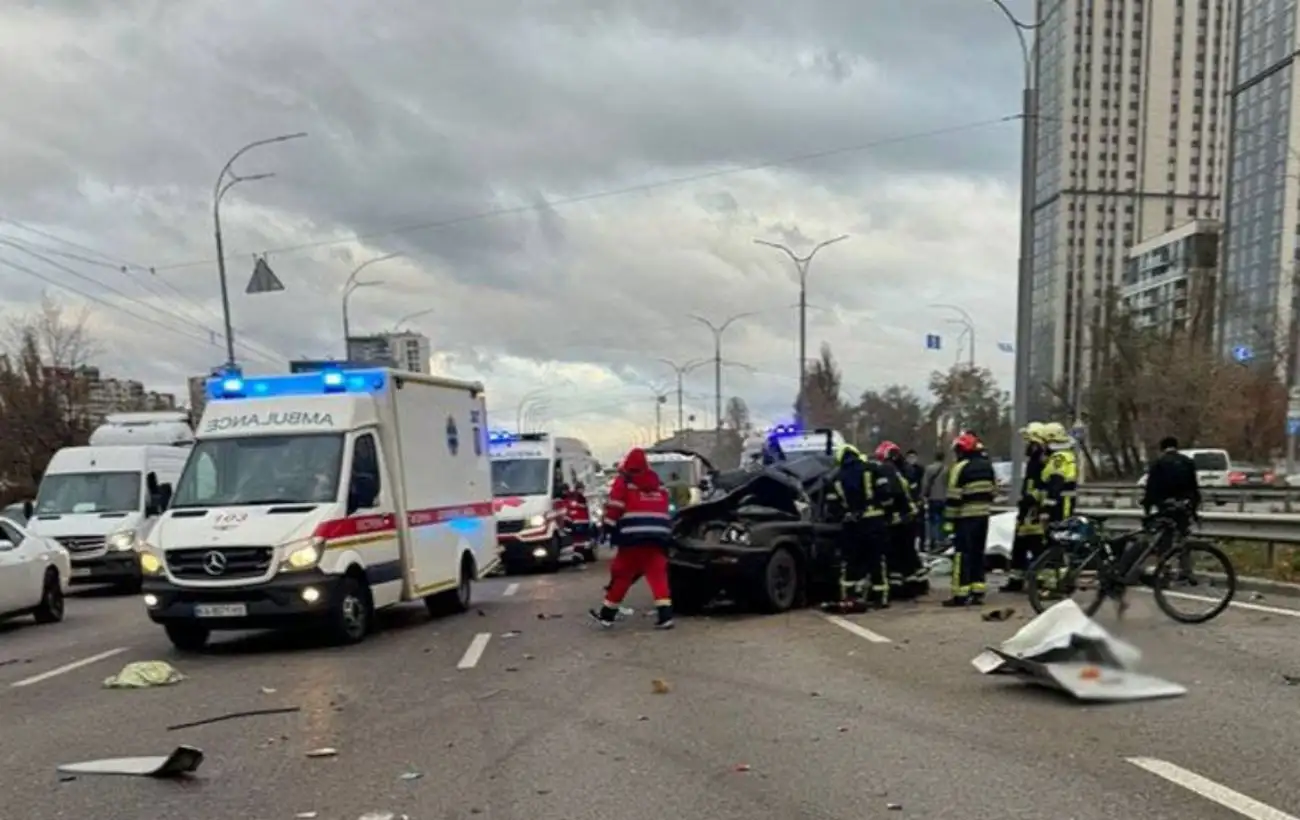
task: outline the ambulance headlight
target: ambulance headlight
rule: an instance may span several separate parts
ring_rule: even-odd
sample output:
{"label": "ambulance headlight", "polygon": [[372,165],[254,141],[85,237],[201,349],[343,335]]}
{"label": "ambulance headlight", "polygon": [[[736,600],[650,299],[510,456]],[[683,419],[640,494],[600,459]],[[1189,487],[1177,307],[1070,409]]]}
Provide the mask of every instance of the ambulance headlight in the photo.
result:
{"label": "ambulance headlight", "polygon": [[533,529],[543,527],[546,522],[545,516],[540,514],[531,516],[526,519],[525,526],[528,529]]}
{"label": "ambulance headlight", "polygon": [[153,576],[160,575],[163,571],[163,561],[152,551],[145,550],[140,552],[139,557],[141,570],[144,575]]}
{"label": "ambulance headlight", "polygon": [[300,571],[315,568],[319,563],[323,554],[324,539],[315,537],[295,542],[288,545],[280,567],[282,572]]}
{"label": "ambulance headlight", "polygon": [[126,530],[113,533],[108,536],[106,540],[106,546],[111,551],[128,551],[136,547],[137,541],[137,533],[133,530]]}

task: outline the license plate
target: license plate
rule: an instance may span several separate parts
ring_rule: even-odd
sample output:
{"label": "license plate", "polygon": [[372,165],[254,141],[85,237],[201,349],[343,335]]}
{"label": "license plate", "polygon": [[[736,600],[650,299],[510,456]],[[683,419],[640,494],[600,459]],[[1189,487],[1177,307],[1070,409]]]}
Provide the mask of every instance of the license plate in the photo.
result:
{"label": "license plate", "polygon": [[71,571],[71,577],[87,577],[91,575],[91,568],[77,568],[73,567]]}
{"label": "license plate", "polygon": [[211,604],[205,605],[201,604],[195,606],[195,616],[201,618],[217,618],[242,617],[247,615],[247,604]]}

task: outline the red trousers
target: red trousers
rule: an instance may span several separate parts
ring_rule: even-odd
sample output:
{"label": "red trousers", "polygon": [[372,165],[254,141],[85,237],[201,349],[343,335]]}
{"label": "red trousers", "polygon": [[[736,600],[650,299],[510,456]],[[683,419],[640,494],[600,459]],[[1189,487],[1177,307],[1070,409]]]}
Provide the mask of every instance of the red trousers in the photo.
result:
{"label": "red trousers", "polygon": [[605,605],[615,609],[620,605],[632,586],[643,576],[647,582],[657,606],[671,606],[671,599],[668,576],[668,559],[664,549],[656,546],[625,546],[619,548],[611,563],[611,581],[606,593]]}

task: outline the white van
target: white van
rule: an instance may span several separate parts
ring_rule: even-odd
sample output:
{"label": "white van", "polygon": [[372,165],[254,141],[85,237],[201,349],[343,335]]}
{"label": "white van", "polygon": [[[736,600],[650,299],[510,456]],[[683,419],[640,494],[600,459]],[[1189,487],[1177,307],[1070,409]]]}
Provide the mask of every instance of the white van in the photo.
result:
{"label": "white van", "polygon": [[110,584],[131,592],[138,591],[142,579],[135,549],[165,507],[187,459],[194,434],[179,413],[130,413],[109,415],[104,424],[92,433],[89,446],[69,447],[57,451],[45,469],[27,525],[32,533],[57,540],[71,555],[71,583]]}
{"label": "white van", "polygon": [[598,464],[586,443],[576,438],[554,437],[545,432],[516,434],[495,431],[490,437],[491,474],[501,559],[507,574],[537,568],[551,572],[557,571],[562,563],[576,560],[572,543],[565,532],[562,499],[569,486],[577,482],[589,487],[595,479]]}
{"label": "white van", "polygon": [[646,454],[649,467],[657,474],[662,484],[668,490],[673,501],[674,508],[689,506],[699,503],[703,494],[703,488],[708,477],[708,469],[702,457],[684,452],[672,452],[647,450]]}
{"label": "white van", "polygon": [[171,642],[181,651],[201,650],[214,630],[242,630],[318,623],[336,643],[360,643],[372,629],[374,610],[422,598],[431,612],[462,612],[470,606],[472,582],[493,568],[496,548],[483,387],[479,384],[380,368],[241,378],[237,373],[210,380],[198,437],[169,506],[140,550],[144,599],[150,619],[164,627]]}

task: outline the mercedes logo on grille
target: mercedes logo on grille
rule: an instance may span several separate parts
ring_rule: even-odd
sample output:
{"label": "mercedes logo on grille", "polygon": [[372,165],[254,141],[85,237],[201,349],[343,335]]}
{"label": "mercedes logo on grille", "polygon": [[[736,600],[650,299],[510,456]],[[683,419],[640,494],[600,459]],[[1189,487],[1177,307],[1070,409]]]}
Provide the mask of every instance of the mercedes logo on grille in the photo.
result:
{"label": "mercedes logo on grille", "polygon": [[210,551],[205,553],[202,559],[202,565],[205,571],[210,575],[215,576],[223,574],[227,567],[227,560],[224,554],[219,551]]}

